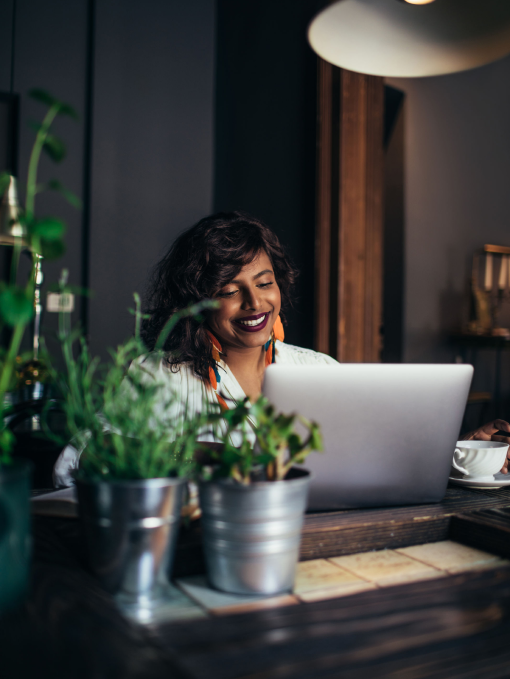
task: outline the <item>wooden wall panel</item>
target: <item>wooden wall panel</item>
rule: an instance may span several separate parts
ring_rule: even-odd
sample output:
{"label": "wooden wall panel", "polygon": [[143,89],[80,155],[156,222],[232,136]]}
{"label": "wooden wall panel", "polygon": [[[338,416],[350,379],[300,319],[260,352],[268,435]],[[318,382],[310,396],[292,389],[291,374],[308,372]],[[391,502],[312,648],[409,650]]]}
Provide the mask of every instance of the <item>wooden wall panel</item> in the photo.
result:
{"label": "wooden wall panel", "polygon": [[319,59],[318,96],[318,119],[316,279],[316,348],[345,362],[370,362],[379,360],[382,299],[383,155],[383,79],[339,69]]}
{"label": "wooden wall panel", "polygon": [[365,196],[366,212],[366,223],[365,312],[365,352],[366,360],[379,360],[382,347],[382,337],[381,333],[382,319],[383,269],[383,226],[384,222],[383,207],[383,173],[384,163],[383,140],[384,106],[384,82],[382,78],[371,78],[367,84],[367,121],[366,192]]}

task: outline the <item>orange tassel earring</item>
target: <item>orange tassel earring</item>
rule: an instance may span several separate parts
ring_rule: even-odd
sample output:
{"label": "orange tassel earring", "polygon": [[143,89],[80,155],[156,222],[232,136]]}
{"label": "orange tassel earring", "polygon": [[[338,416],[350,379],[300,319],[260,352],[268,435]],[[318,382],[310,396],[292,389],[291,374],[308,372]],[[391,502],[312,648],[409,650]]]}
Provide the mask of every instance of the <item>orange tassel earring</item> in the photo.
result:
{"label": "orange tassel earring", "polygon": [[[215,366],[209,368],[209,383],[216,395],[219,404],[222,411],[229,410],[228,406],[218,391],[218,386],[221,382],[221,378],[216,365],[220,362],[221,358],[222,349],[221,345],[215,336],[208,330],[207,332],[212,344],[212,356]],[[284,331],[282,322],[279,315],[273,326],[270,338],[264,347],[266,352],[265,361],[265,365],[267,366],[275,362],[276,357],[275,344],[276,340],[284,342]]]}
{"label": "orange tassel earring", "polygon": [[280,316],[278,316],[274,324],[272,332],[273,332],[274,338],[275,340],[284,341],[284,330],[282,322]]}

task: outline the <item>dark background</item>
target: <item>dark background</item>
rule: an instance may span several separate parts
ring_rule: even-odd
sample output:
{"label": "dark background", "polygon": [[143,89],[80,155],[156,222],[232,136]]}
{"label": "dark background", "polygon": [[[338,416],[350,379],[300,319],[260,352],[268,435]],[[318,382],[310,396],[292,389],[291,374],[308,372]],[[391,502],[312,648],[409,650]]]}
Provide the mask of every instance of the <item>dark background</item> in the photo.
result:
{"label": "dark background", "polygon": [[315,202],[315,152],[317,59],[305,40],[307,25],[320,5],[316,0],[269,2],[227,0],[218,2],[217,24],[216,116],[214,210],[243,209],[265,220],[276,232],[300,270],[296,291],[295,307],[288,313],[289,326],[286,330],[286,338],[290,343],[313,348],[314,240]]}
{"label": "dark background", "polygon": [[[316,59],[305,39],[306,27],[318,6],[318,2],[264,2],[152,0],[144,4],[122,0],[3,0],[3,15],[0,27],[0,92],[20,94],[20,179],[23,183],[33,136],[25,121],[40,118],[44,108],[27,97],[29,88],[41,87],[74,106],[80,114],[80,124],[62,117],[54,129],[67,142],[68,158],[58,167],[43,158],[40,178],[55,177],[84,199],[84,210],[81,214],[56,195],[40,196],[36,210],[64,217],[69,226],[65,259],[45,263],[46,282],[55,281],[62,267],[69,268],[71,282],[91,288],[94,298],[80,301],[76,315],[86,327],[93,351],[106,355],[107,348],[116,345],[132,332],[133,322],[127,308],[133,306],[132,291],[143,292],[149,271],[179,233],[213,210],[244,209],[267,221],[276,230],[302,273],[287,333],[289,342],[312,347],[315,160],[315,99]],[[51,335],[56,319],[46,313],[43,323]]]}
{"label": "dark background", "polygon": [[[27,97],[28,89],[41,86],[76,107],[82,122],[61,118],[55,128],[68,145],[68,157],[59,167],[43,159],[40,178],[56,177],[84,199],[84,212],[77,212],[56,195],[38,198],[38,213],[61,216],[69,223],[66,258],[44,265],[47,281],[56,280],[63,265],[69,268],[72,282],[90,287],[96,295],[74,315],[86,323],[93,351],[103,353],[132,333],[132,292],[143,291],[149,270],[179,233],[213,210],[242,208],[266,220],[278,233],[302,272],[287,334],[288,342],[311,347],[313,339],[313,273],[315,160],[316,59],[306,41],[306,26],[322,3],[312,0],[149,0],[143,4],[129,0],[2,0],[0,31],[0,93],[20,94],[19,165],[22,182],[33,138],[26,119],[40,119],[44,108]],[[433,78],[388,80],[389,85],[405,94],[405,105],[387,149],[386,196],[385,314],[387,341],[384,359],[418,362],[455,360],[449,334],[467,320],[469,305],[469,276],[472,253],[486,241],[510,246],[510,61],[509,57],[473,71]],[[476,389],[493,389],[495,356],[488,351],[476,373]],[[502,361],[503,384],[510,384],[509,353]],[[54,316],[46,314],[44,326],[54,328]]]}

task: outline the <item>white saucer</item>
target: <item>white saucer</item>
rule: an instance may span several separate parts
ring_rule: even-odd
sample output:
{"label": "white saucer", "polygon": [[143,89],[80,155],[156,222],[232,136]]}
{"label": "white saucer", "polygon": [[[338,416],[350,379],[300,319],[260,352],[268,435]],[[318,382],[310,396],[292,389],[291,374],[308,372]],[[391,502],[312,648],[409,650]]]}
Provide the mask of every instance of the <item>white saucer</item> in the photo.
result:
{"label": "white saucer", "polygon": [[448,477],[451,482],[457,485],[474,488],[485,489],[489,488],[494,489],[510,486],[510,473],[505,475],[500,473],[494,474],[494,481],[487,482],[465,479],[461,477],[453,476]]}

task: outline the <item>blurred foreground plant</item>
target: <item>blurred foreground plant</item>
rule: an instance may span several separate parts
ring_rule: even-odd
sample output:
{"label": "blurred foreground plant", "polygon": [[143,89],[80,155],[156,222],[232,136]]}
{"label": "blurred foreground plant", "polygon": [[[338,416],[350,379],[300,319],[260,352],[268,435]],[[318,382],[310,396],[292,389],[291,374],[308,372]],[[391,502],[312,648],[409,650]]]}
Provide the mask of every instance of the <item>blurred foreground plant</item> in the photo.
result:
{"label": "blurred foreground plant", "polygon": [[[255,480],[280,481],[284,479],[293,465],[302,464],[311,451],[323,451],[322,438],[318,424],[296,414],[286,415],[278,412],[264,396],[260,396],[252,406],[247,399],[233,408],[220,414],[211,414],[209,419],[213,422],[225,421],[226,425],[221,436],[223,447],[222,452],[214,451],[210,452],[214,465],[205,465],[203,470],[205,479],[229,478],[246,485]],[[247,434],[250,428],[254,429],[256,442],[254,447]],[[298,422],[307,434],[304,441],[296,430]],[[242,441],[238,448],[232,442],[236,433],[241,435]]]}
{"label": "blurred foreground plant", "polygon": [[[5,418],[10,409],[5,403],[6,392],[13,388],[16,360],[26,328],[34,317],[34,293],[36,282],[37,264],[40,258],[56,258],[61,256],[65,250],[63,239],[66,227],[62,220],[51,217],[47,217],[39,219],[35,217],[35,199],[37,194],[46,190],[57,190],[76,207],[80,207],[80,200],[56,180],[52,180],[44,184],[37,183],[39,161],[43,151],[47,153],[53,161],[60,162],[67,155],[64,143],[50,131],[55,118],[61,114],[77,119],[77,114],[69,105],[56,99],[43,90],[35,89],[28,93],[32,98],[46,106],[48,110],[41,123],[29,123],[36,130],[36,137],[29,160],[24,206],[15,221],[21,226],[24,235],[15,236],[8,282],[0,281],[0,332],[6,328],[10,330],[9,346],[0,348],[0,404],[1,412],[0,435],[0,466],[11,463],[11,453],[15,440],[13,433],[6,427]],[[18,285],[17,280],[20,257],[23,249],[28,249],[32,256],[32,266],[29,278],[25,285]],[[0,197],[4,194],[11,182],[12,174],[5,172],[0,175]]]}
{"label": "blurred foreground plant", "polygon": [[[113,481],[189,475],[193,468],[198,435],[209,423],[209,413],[198,414],[185,412],[176,395],[158,380],[152,369],[164,355],[162,348],[167,337],[182,317],[191,316],[200,319],[203,311],[217,305],[208,301],[196,304],[172,316],[161,333],[154,351],[147,357],[148,351],[140,337],[141,312],[139,295],[135,294],[135,336],[110,352],[112,360],[108,365],[101,365],[98,358],[93,358],[81,333],[70,328],[69,314],[60,314],[59,338],[62,345],[66,375],[54,376],[63,399],[63,407],[69,432],[76,448],[83,449],[77,474],[80,479]],[[61,279],[61,293],[66,291],[66,275]],[[74,344],[78,345],[75,359],[73,352]]]}

